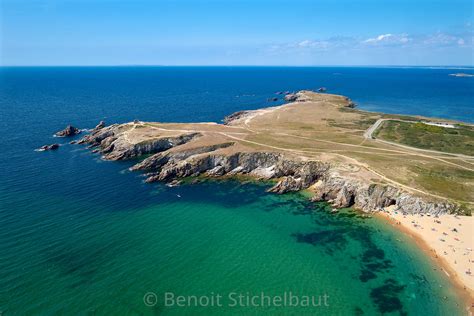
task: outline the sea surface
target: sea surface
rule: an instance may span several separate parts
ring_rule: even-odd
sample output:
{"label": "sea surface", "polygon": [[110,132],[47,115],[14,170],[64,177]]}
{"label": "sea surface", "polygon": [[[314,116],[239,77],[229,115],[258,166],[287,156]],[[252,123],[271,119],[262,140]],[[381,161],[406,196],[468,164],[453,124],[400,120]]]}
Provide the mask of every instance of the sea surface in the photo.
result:
{"label": "sea surface", "polygon": [[[142,174],[126,171],[133,162],[108,162],[80,146],[67,144],[69,139],[53,138],[52,134],[70,124],[82,128],[92,128],[102,119],[111,124],[135,119],[166,122],[220,121],[224,116],[239,110],[254,109],[283,103],[266,101],[278,91],[327,88],[328,92],[347,95],[365,110],[430,116],[474,122],[474,78],[448,76],[460,70],[421,68],[185,67],[24,67],[0,69],[0,303],[0,315],[180,315],[241,314],[410,315],[461,315],[462,303],[448,280],[408,238],[378,218],[365,218],[350,209],[333,215],[327,205],[311,203],[302,194],[274,195],[265,192],[269,184],[232,181],[208,181],[171,188],[161,184],[144,184]],[[297,296],[328,297],[319,307],[230,306],[229,294],[281,296],[290,293]],[[212,297],[223,295],[222,307],[165,307],[165,293]],[[57,151],[35,152],[35,148],[56,142],[63,144]],[[474,73],[472,68],[461,72]]]}

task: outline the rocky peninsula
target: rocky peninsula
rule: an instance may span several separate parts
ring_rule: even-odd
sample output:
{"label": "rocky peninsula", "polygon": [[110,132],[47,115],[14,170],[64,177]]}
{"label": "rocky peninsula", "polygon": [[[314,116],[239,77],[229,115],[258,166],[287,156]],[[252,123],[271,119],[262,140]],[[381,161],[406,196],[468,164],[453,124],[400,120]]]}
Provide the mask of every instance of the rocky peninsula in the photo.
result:
{"label": "rocky peninsula", "polygon": [[[236,112],[223,119],[224,124],[210,123],[163,123],[135,121],[130,123],[107,125],[101,122],[78,142],[101,154],[104,160],[131,160],[136,162],[130,170],[145,172],[147,182],[161,181],[175,184],[178,179],[201,176],[210,177],[246,176],[273,182],[273,186],[267,191],[279,194],[303,190],[310,192],[312,201],[327,201],[334,209],[352,207],[365,212],[381,211],[404,216],[429,216],[436,217],[448,214],[470,214],[474,204],[474,156],[413,147],[391,141],[385,141],[374,136],[386,121],[398,121],[416,124],[428,120],[435,123],[440,120],[369,112],[354,109],[355,105],[348,97],[307,91],[301,91],[294,94],[288,94],[286,98],[289,103],[262,109]],[[473,240],[462,240],[469,255],[463,258],[471,262]],[[451,265],[447,268],[459,275],[470,272],[459,270],[459,266]],[[411,226],[400,219],[397,224]],[[463,286],[471,287],[473,283],[463,282]],[[465,222],[473,226],[473,220]],[[465,124],[463,128],[474,128]],[[474,228],[465,226],[462,230]],[[436,248],[439,253],[444,248]]]}
{"label": "rocky peninsula", "polygon": [[[268,191],[280,194],[291,191],[308,190],[313,192],[313,201],[327,201],[336,208],[353,207],[369,213],[393,205],[399,212],[440,214],[455,213],[469,213],[472,207],[472,199],[461,200],[457,194],[430,189],[425,180],[418,180],[415,173],[436,168],[451,169],[467,172],[468,180],[474,180],[473,159],[442,152],[428,154],[421,149],[394,146],[363,137],[364,131],[380,118],[389,116],[352,109],[355,104],[346,97],[301,90],[289,98],[292,102],[284,105],[257,110],[237,112],[225,118],[223,123],[167,124],[135,121],[130,123],[107,126],[102,122],[78,143],[87,144],[107,160],[124,160],[146,157],[130,169],[144,171],[147,176],[146,182],[175,180],[181,178],[203,175],[214,177],[245,175],[267,180],[273,180],[276,184]],[[465,185],[467,196],[472,198],[473,183],[463,180],[458,182]],[[454,179],[446,177],[446,185]]]}

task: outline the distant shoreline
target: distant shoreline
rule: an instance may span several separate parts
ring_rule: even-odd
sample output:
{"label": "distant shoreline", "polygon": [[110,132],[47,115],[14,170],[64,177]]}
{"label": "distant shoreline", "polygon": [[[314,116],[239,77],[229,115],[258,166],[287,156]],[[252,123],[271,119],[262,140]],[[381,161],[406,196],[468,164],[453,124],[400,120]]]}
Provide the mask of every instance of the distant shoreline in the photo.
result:
{"label": "distant shoreline", "polygon": [[474,77],[474,74],[460,73],[455,73],[453,74],[449,74],[449,76],[458,77]]}
{"label": "distant shoreline", "polygon": [[425,65],[421,66],[399,65],[167,65],[143,64],[145,65],[137,64],[119,64],[101,65],[87,64],[81,65],[66,64],[62,65],[0,65],[0,69],[3,68],[97,68],[108,68],[121,67],[125,68],[128,67],[132,68],[137,67],[137,68],[141,67],[145,68],[148,67],[152,68],[156,67],[179,68],[230,68],[228,67],[237,68],[372,68],[395,69],[428,69],[451,70],[474,70],[474,66],[467,66],[463,65],[457,66],[439,66]]}

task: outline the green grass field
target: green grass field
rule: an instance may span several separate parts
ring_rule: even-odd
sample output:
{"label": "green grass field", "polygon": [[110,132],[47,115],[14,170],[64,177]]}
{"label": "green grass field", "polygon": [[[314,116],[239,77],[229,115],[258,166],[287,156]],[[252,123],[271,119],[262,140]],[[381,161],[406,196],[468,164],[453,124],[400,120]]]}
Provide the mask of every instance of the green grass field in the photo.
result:
{"label": "green grass field", "polygon": [[423,149],[435,150],[444,152],[462,154],[474,156],[474,129],[470,126],[458,125],[458,128],[447,128],[429,125],[419,122],[413,123],[398,121],[385,121],[380,128],[376,131],[375,136],[381,139]]}

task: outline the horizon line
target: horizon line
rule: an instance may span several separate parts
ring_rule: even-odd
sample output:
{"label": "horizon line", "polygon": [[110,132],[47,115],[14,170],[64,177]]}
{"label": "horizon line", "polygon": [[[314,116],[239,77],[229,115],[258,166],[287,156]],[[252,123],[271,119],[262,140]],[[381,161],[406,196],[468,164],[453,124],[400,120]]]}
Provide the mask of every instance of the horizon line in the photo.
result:
{"label": "horizon line", "polygon": [[146,64],[128,64],[106,65],[101,64],[93,65],[78,65],[73,64],[67,65],[68,64],[60,65],[35,65],[0,65],[0,68],[6,68],[10,67],[14,68],[31,67],[58,67],[56,68],[65,67],[105,67],[175,67],[263,67],[275,67],[298,68],[305,68],[303,67],[312,68],[337,67],[345,68],[343,67],[352,68],[360,67],[375,68],[440,68],[467,69],[474,68],[474,65],[382,65],[384,64],[378,65],[336,65],[338,64],[330,65],[224,65],[226,64],[218,65],[194,65],[192,64],[186,65]]}

